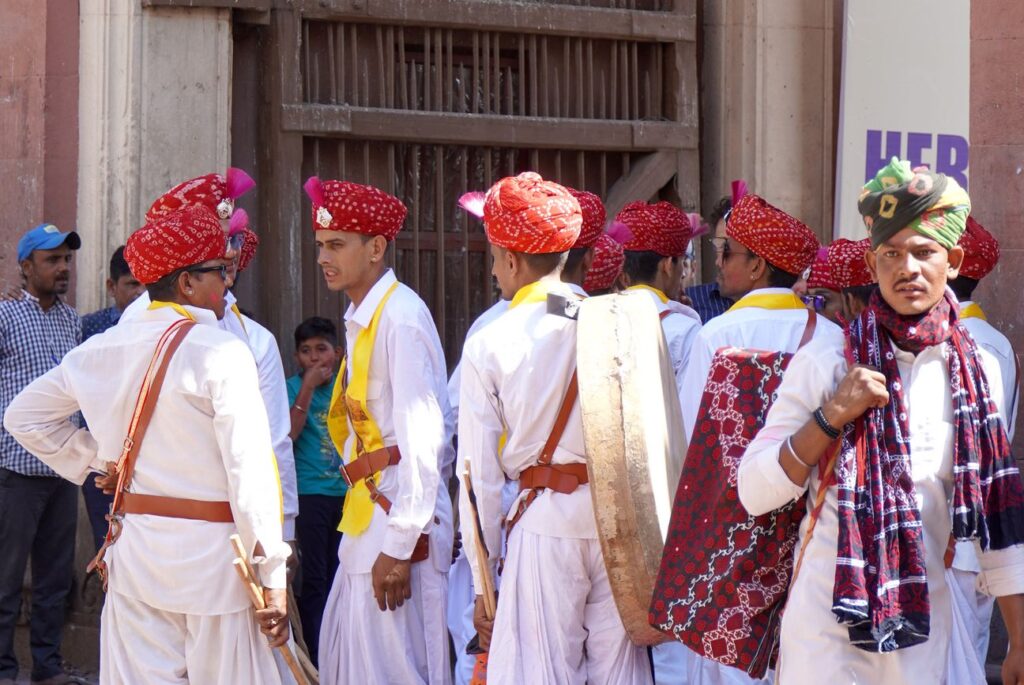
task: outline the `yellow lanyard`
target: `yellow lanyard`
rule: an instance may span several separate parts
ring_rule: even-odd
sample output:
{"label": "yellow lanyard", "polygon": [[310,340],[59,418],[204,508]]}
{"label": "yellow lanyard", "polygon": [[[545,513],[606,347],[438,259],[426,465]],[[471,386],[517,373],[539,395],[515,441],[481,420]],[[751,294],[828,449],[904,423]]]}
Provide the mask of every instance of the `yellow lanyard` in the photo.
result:
{"label": "yellow lanyard", "polygon": [[[328,430],[339,454],[344,454],[345,444],[349,436],[349,423],[356,434],[347,464],[361,455],[384,447],[381,431],[371,415],[367,403],[368,378],[371,358],[382,312],[386,303],[398,286],[396,281],[384,294],[373,315],[369,326],[359,332],[350,355],[353,364],[351,381],[345,385],[348,357],[344,360],[334,385],[327,422]],[[370,498],[370,492],[364,479],[349,489],[345,499],[342,518],[338,530],[345,534],[359,535],[369,527],[373,514],[374,503]],[[375,483],[379,482],[379,474],[373,477]]]}
{"label": "yellow lanyard", "polygon": [[663,304],[668,304],[669,299],[665,293],[659,289],[653,287],[645,284],[636,284],[625,289],[628,290],[646,290],[654,293]]}
{"label": "yellow lanyard", "polygon": [[795,293],[789,292],[787,293],[773,293],[751,294],[746,295],[730,307],[728,311],[739,310],[737,309],[752,307],[775,310],[806,309],[806,306]]}
{"label": "yellow lanyard", "polygon": [[987,322],[987,317],[981,307],[976,303],[971,302],[966,308],[961,309],[959,317],[961,320],[971,318],[978,318]]}

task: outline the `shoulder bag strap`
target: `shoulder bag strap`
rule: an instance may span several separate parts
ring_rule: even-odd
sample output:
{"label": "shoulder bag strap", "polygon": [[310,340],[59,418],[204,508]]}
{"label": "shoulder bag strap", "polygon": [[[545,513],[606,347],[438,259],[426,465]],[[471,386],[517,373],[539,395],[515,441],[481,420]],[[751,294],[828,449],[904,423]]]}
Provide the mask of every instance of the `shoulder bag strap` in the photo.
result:
{"label": "shoulder bag strap", "polygon": [[547,465],[551,463],[554,451],[564,432],[569,416],[578,396],[577,370],[574,369],[567,389],[557,415],[555,423],[538,459],[538,464]]}

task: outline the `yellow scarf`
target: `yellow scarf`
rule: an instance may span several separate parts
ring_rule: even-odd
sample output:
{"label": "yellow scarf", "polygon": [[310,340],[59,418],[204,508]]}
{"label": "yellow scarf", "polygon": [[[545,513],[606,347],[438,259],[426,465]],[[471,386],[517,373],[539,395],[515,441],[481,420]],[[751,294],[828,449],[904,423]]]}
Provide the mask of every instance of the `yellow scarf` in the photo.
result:
{"label": "yellow scarf", "polygon": [[729,311],[752,307],[774,310],[806,309],[806,304],[793,292],[773,293],[749,294],[743,297],[729,308]]}
{"label": "yellow scarf", "polygon": [[182,316],[194,322],[196,318],[181,305],[177,303],[165,301],[157,301],[153,300],[147,308],[149,310],[156,310],[162,308],[171,308],[173,309]]}
{"label": "yellow scarf", "polygon": [[243,331],[248,337],[247,329],[244,321],[243,316],[236,303],[233,303],[230,308],[235,315],[238,319],[241,325]]}
{"label": "yellow scarf", "polygon": [[645,284],[636,284],[625,289],[628,290],[646,290],[655,294],[663,304],[668,304],[669,299],[665,293],[659,289],[653,287]]}
{"label": "yellow scarf", "polygon": [[[367,393],[370,362],[382,312],[386,303],[398,286],[396,281],[384,294],[373,315],[369,326],[359,332],[350,355],[353,362],[351,382],[346,385],[346,369],[348,357],[343,361],[333,389],[327,421],[328,430],[339,454],[344,454],[345,444],[349,436],[349,423],[356,433],[349,459],[345,463],[350,463],[363,454],[384,448],[381,431],[371,415],[367,405]],[[373,514],[374,503],[370,498],[370,492],[364,479],[349,489],[345,498],[342,518],[338,530],[344,534],[360,535],[369,527]],[[373,477],[375,484],[379,482],[379,473]]]}
{"label": "yellow scarf", "polygon": [[968,306],[961,309],[959,319],[978,318],[987,322],[987,317],[981,307],[976,303],[971,302]]}
{"label": "yellow scarf", "polygon": [[509,307],[511,309],[521,304],[538,303],[546,301],[549,293],[557,286],[559,282],[542,280],[538,280],[520,288],[511,301]]}

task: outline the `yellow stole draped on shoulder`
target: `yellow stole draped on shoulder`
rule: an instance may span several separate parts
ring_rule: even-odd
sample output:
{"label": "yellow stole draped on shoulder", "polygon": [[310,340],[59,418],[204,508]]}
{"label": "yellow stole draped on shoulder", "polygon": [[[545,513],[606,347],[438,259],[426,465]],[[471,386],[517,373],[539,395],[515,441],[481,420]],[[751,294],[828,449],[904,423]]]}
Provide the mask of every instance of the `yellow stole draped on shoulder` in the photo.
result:
{"label": "yellow stole draped on shoulder", "polygon": [[729,308],[729,311],[752,307],[774,310],[807,309],[806,304],[794,293],[790,292],[788,293],[772,293],[750,294],[743,297]]}
{"label": "yellow stole draped on shoulder", "polygon": [[636,284],[625,289],[628,290],[646,290],[654,293],[663,304],[668,304],[669,299],[665,293],[659,289],[645,284]]}
{"label": "yellow stole draped on shoulder", "polygon": [[[354,346],[343,361],[333,389],[327,421],[328,430],[339,454],[343,455],[351,426],[355,433],[353,445],[346,463],[350,463],[363,454],[384,448],[381,430],[370,414],[367,404],[367,393],[371,358],[381,315],[385,305],[398,286],[396,281],[384,294],[373,315],[369,326],[358,333]],[[359,535],[369,527],[373,514],[374,503],[370,498],[370,492],[365,481],[359,481],[348,490],[344,502],[342,518],[338,530],[346,535]],[[352,380],[346,384],[348,359],[352,361]],[[379,482],[380,473],[373,476],[375,484]]]}

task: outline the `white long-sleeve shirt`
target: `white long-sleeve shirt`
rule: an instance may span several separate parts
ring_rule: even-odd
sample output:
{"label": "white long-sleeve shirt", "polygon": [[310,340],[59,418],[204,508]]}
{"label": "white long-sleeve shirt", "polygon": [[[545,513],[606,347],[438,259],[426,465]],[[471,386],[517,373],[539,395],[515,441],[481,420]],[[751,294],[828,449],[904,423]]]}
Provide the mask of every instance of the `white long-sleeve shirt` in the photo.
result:
{"label": "white long-sleeve shirt", "polygon": [[[384,306],[379,322],[368,373],[367,408],[380,430],[385,446],[397,445],[402,457],[400,462],[383,470],[377,489],[393,503],[389,515],[376,505],[368,529],[359,535],[343,535],[339,551],[342,568],[349,573],[369,573],[380,552],[399,559],[409,559],[421,533],[430,533],[430,558],[440,572],[450,567],[453,538],[451,502],[442,475],[450,470],[454,454],[451,441],[454,427],[447,395],[445,359],[435,325],[423,300],[404,284],[399,284]],[[380,301],[397,278],[390,269],[374,285],[357,308],[350,306],[345,315],[347,349],[350,354],[346,370],[351,381],[354,363],[351,357],[359,332],[368,327]],[[349,461],[354,432],[352,427],[343,458]]]}
{"label": "white long-sleeve shirt", "polygon": [[673,301],[664,302],[654,290],[644,288],[652,300],[661,318],[663,312],[671,312],[660,319],[676,381],[677,392],[682,392],[686,370],[689,362],[690,355],[699,332],[702,328],[699,316],[692,308]]}
{"label": "white long-sleeve shirt", "polygon": [[[728,347],[774,351],[795,352],[803,335],[807,320],[807,310],[804,306],[788,309],[770,309],[758,307],[735,307],[742,302],[742,298],[730,310],[704,324],[697,334],[693,343],[680,392],[680,400],[687,439],[692,434],[713,357],[717,350]],[[838,327],[824,317],[818,315],[813,339],[840,331]],[[744,297],[766,295],[792,295],[792,291],[785,288],[765,288],[752,291]]]}
{"label": "white long-sleeve shirt", "polygon": [[[466,334],[467,341],[479,330],[509,310],[509,300],[500,299],[474,320]],[[460,396],[462,362],[461,358],[453,371],[447,386],[454,421],[457,425]]]}
{"label": "white long-sleeve shirt", "polygon": [[[234,295],[229,290],[225,295],[226,309],[225,316],[216,323],[220,329],[231,333],[247,344],[256,363],[259,376],[259,391],[263,401],[270,428],[273,448],[277,460],[284,505],[284,536],[286,540],[295,540],[295,522],[298,512],[297,478],[294,460],[293,445],[289,433],[291,429],[287,389],[280,352],[275,338],[271,332],[257,322],[244,315],[237,314],[230,308],[237,303]],[[151,301],[147,292],[143,292],[123,313],[118,323],[129,321],[146,310]]]}
{"label": "white long-sleeve shirt", "polygon": [[[469,460],[478,509],[492,569],[501,551],[502,522],[506,512],[501,500],[506,479],[517,480],[524,469],[535,464],[553,426],[576,363],[576,321],[548,312],[546,302],[518,304],[474,334],[466,343],[462,359],[458,472],[461,477]],[[538,496],[517,524],[525,530],[554,537],[594,539],[598,538],[589,485],[584,484],[568,495],[546,490]],[[581,415],[578,400],[570,413],[565,429],[553,455],[553,464],[586,463]],[[463,546],[473,572],[474,588],[481,593],[480,561],[472,544]],[[473,520],[468,497],[464,491],[460,495],[460,519],[466,521]],[[549,290],[569,298],[573,292],[568,284],[552,282]],[[499,458],[498,447],[503,432],[507,436]]]}
{"label": "white long-sleeve shirt", "polygon": [[[281,498],[265,412],[258,391],[256,367],[243,342],[218,328],[213,312],[188,307],[197,322],[172,358],[150,423],[140,448],[131,488],[134,493],[230,503],[235,523],[216,523],[147,515],[125,515],[123,533],[106,554],[112,590],[164,611],[201,615],[231,614],[251,605],[232,567],[233,552],[227,538],[237,530],[249,551],[259,540],[267,556],[258,565],[265,587],[286,587],[285,561],[290,550],[282,541]],[[5,427],[31,452],[68,480],[81,484],[90,470],[106,471],[105,462],[118,460],[143,378],[161,335],[181,315],[169,307],[147,310],[80,345],[65,356],[61,364],[32,383],[10,404],[4,417]],[[81,409],[89,429],[77,429],[65,419]]]}
{"label": "white long-sleeve shirt", "polygon": [[[951,528],[951,502],[953,483],[952,442],[952,407],[944,345],[928,348],[917,355],[894,349],[907,399],[912,474],[923,525],[931,611],[931,635],[926,643],[884,655],[865,652],[850,646],[846,628],[838,623],[831,612],[838,537],[837,501],[834,487],[828,493],[799,575],[791,589],[782,624],[780,668],[781,683],[876,683],[944,683],[952,618],[949,591],[945,581],[943,558]],[[813,502],[819,485],[816,469],[808,484],[796,485],[789,480],[778,461],[782,443],[811,419],[814,410],[829,399],[848,369],[843,353],[844,337],[837,328],[827,328],[793,357],[763,428],[747,448],[738,473],[739,496],[744,507],[753,515],[768,512],[807,493]],[[979,589],[994,596],[1024,593],[1024,546],[1015,546],[1007,549],[980,553]],[[1003,388],[995,359],[983,347],[978,351],[989,375],[992,397],[1002,412]],[[800,529],[801,544],[805,536],[810,517],[805,517]]]}

